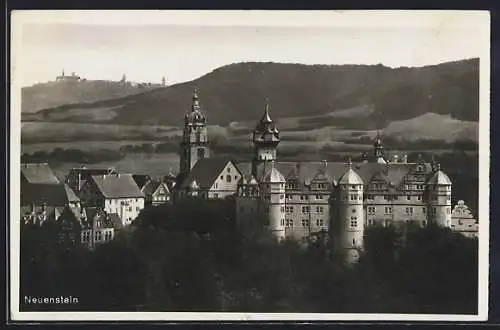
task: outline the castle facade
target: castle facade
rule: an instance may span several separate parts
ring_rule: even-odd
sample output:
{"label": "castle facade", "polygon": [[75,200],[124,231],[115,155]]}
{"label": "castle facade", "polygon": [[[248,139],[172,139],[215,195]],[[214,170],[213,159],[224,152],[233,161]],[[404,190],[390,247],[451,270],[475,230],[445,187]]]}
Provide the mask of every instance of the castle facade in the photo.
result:
{"label": "castle facade", "polygon": [[451,181],[436,162],[428,163],[420,159],[415,162],[408,162],[404,156],[399,162],[385,159],[382,141],[378,134],[374,141],[372,155],[359,162],[337,162],[279,161],[278,152],[280,133],[271,117],[268,103],[252,134],[254,149],[252,162],[248,163],[211,159],[206,126],[207,122],[199,104],[198,95],[195,88],[191,110],[186,113],[183,138],[181,145],[178,189],[179,195],[195,195],[211,198],[233,197],[236,205],[236,218],[239,223],[262,222],[263,226],[279,239],[289,238],[306,241],[319,235],[332,235],[339,250],[345,253],[347,262],[355,262],[363,248],[364,229],[369,226],[415,224],[419,226],[437,225],[451,228]]}

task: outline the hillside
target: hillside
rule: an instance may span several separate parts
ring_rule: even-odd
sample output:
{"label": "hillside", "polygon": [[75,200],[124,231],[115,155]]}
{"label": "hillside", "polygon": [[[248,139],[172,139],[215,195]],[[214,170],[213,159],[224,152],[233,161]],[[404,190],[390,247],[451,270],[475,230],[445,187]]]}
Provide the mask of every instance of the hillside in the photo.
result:
{"label": "hillside", "polygon": [[[379,65],[374,66],[358,65],[312,65],[269,63],[238,63],[219,68],[193,81],[148,91],[140,94],[86,104],[68,105],[40,111],[35,114],[23,114],[23,120],[36,121],[83,122],[143,125],[153,124],[178,126],[190,104],[191,93],[194,83],[199,87],[200,100],[210,124],[224,126],[236,121],[255,121],[262,113],[266,96],[270,101],[272,117],[289,117],[312,116],[311,120],[301,124],[312,126],[325,125],[356,129],[372,129],[386,126],[392,121],[410,119],[428,113],[448,115],[457,120],[478,121],[479,113],[479,59],[472,59],[418,68],[390,68]],[[369,115],[363,115],[361,120],[355,116],[321,116],[336,111],[356,108],[371,108]]]}
{"label": "hillside", "polygon": [[22,112],[26,113],[35,112],[44,109],[58,107],[62,105],[71,104],[88,103],[111,99],[119,98],[124,96],[141,93],[152,89],[147,87],[139,87],[113,81],[95,80],[84,80],[80,81],[57,81],[42,83],[27,87],[22,88]]}

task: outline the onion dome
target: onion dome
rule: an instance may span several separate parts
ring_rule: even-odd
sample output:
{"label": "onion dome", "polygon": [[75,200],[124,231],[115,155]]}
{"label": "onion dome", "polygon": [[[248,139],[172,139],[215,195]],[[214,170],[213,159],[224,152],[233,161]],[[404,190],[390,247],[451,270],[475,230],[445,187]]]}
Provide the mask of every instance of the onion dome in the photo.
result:
{"label": "onion dome", "polygon": [[272,165],[270,169],[269,169],[264,177],[263,181],[265,182],[276,183],[285,183],[286,181],[284,177],[274,166],[274,162],[272,162]]}
{"label": "onion dome", "polygon": [[201,108],[199,102],[198,94],[198,90],[196,86],[195,87],[193,93],[191,110],[185,114],[185,123],[188,124],[205,124],[206,122],[206,118],[204,114],[202,113]]}

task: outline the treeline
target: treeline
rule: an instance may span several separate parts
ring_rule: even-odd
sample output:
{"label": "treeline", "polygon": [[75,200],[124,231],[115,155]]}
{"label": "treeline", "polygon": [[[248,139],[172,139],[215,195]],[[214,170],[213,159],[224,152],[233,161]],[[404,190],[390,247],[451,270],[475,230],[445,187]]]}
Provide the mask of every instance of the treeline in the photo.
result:
{"label": "treeline", "polygon": [[[352,267],[343,266],[341,257],[331,249],[334,242],[329,239],[321,239],[305,248],[293,241],[278,243],[258,226],[244,231],[235,225],[229,201],[213,202],[192,198],[173,205],[165,205],[143,211],[129,230],[123,231],[111,242],[102,245],[91,251],[77,245],[61,246],[56,244],[57,230],[48,223],[41,228],[23,227],[21,234],[21,296],[71,296],[79,298],[79,305],[43,306],[44,310],[141,311],[297,312],[362,313],[477,313],[477,242],[444,229],[434,228],[411,228],[404,234],[392,227],[383,227],[366,230],[365,252],[357,265]],[[42,310],[40,306],[25,305],[21,300],[21,310]]]}
{"label": "treeline", "polygon": [[21,156],[21,162],[24,163],[53,162],[74,162],[88,164],[93,164],[108,161],[118,161],[124,158],[124,154],[118,151],[110,149],[101,149],[89,151],[85,151],[78,149],[71,149],[55,148],[52,152],[42,151],[38,151],[31,153],[23,153]]}

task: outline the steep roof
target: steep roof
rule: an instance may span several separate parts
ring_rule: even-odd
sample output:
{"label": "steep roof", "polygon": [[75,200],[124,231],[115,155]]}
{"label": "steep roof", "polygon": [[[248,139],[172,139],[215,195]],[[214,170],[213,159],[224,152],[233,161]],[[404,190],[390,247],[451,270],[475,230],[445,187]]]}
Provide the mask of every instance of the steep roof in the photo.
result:
{"label": "steep roof", "polygon": [[141,191],[134,180],[131,174],[113,174],[111,175],[93,175],[92,178],[98,188],[105,198],[134,198],[145,197]]}
{"label": "steep roof", "polygon": [[51,169],[47,163],[31,163],[29,164],[21,164],[21,177],[24,178],[25,182],[33,184],[56,184],[61,183],[54,174]]}
{"label": "steep roof", "polygon": [[440,170],[439,170],[435,172],[428,182],[429,184],[446,185],[450,185],[452,184],[450,179],[449,178],[445,173]]}
{"label": "steep roof", "polygon": [[151,177],[149,175],[143,174],[133,174],[132,176],[134,180],[140,189],[142,189],[147,183],[151,181]]}
{"label": "steep roof", "polygon": [[[230,162],[234,164],[231,159],[223,158],[205,158],[198,161],[187,175],[182,181],[181,188],[188,188],[193,181],[195,181],[201,189],[209,189],[213,184],[228,163]],[[235,166],[238,171],[240,170]]]}
{"label": "steep roof", "polygon": [[277,170],[274,166],[271,166],[267,171],[267,172],[263,179],[264,182],[278,183],[282,183],[286,182],[285,178],[284,177],[280,172],[281,171]]}
{"label": "steep roof", "polygon": [[[339,181],[341,177],[348,169],[348,165],[343,162],[327,162],[325,167],[325,162],[314,162],[301,161],[297,162],[275,162],[274,167],[281,173],[286,173],[292,177],[288,179],[295,177],[298,178],[301,183],[310,181],[324,168],[325,175],[333,181]],[[418,165],[414,163],[390,163],[384,164],[360,162],[356,163],[352,163],[352,168],[366,185],[377,173],[381,173],[387,177],[388,181],[396,185],[400,183],[412,168]],[[251,173],[251,163],[246,162],[236,164],[241,173]],[[260,164],[257,168],[256,178],[260,181],[265,173],[265,167],[270,165]],[[429,171],[431,165],[427,163],[421,163],[425,172]]]}
{"label": "steep roof", "polygon": [[30,204],[41,205],[45,202],[47,206],[58,206],[62,207],[71,202],[78,202],[79,198],[74,193],[67,185],[61,183],[57,184],[34,184],[26,183],[21,185],[21,205],[28,205]]}
{"label": "steep roof", "polygon": [[342,176],[339,181],[339,184],[351,184],[362,185],[363,183],[363,181],[359,175],[350,167],[349,168]]}

